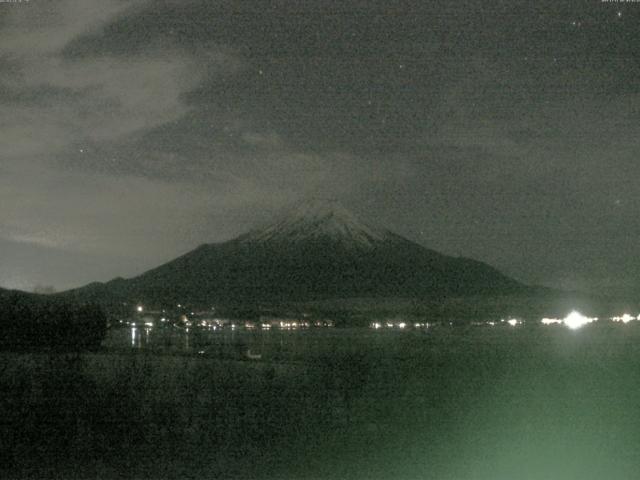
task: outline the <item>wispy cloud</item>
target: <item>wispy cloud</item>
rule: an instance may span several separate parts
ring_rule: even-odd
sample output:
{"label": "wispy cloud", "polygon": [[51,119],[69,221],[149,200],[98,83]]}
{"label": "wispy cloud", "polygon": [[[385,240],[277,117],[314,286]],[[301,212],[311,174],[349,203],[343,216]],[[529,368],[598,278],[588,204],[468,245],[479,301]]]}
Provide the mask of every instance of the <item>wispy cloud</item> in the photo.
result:
{"label": "wispy cloud", "polygon": [[18,6],[12,9],[2,29],[0,48],[0,52],[20,58],[40,57],[57,53],[68,43],[77,36],[99,28],[130,8],[139,7],[145,4],[149,0],[61,0],[54,2],[35,2]]}
{"label": "wispy cloud", "polygon": [[85,142],[99,142],[117,139],[176,120],[189,110],[182,96],[198,84],[204,73],[196,60],[183,51],[158,49],[126,56],[85,56],[76,58],[62,55],[65,45],[82,35],[88,35],[133,9],[145,7],[147,1],[91,0],[64,0],[13,8],[0,35],[0,59],[12,66],[0,79],[0,85],[18,97],[31,98],[29,102],[14,101],[0,111],[0,148],[7,157],[55,156]]}

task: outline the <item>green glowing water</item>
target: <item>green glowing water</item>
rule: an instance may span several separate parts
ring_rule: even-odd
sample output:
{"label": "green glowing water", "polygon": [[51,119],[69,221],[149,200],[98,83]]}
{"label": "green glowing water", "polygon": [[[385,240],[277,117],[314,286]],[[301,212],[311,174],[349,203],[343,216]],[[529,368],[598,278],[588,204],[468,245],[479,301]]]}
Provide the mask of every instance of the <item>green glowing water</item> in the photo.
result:
{"label": "green glowing water", "polygon": [[[43,356],[4,355],[0,387],[10,393],[3,404],[3,447],[11,460],[2,478],[47,476],[43,471],[65,478],[177,478],[402,479],[503,480],[512,479],[633,479],[640,466],[640,325],[602,325],[571,331],[561,326],[528,328],[510,327],[440,328],[427,333],[337,329],[191,337],[188,350],[180,349],[157,333],[142,350],[131,348],[127,330],[111,336],[108,352],[82,357],[77,365]],[[47,417],[29,417],[30,405],[46,405]],[[262,360],[251,361],[241,357],[245,347],[262,354]],[[50,429],[42,430],[43,420],[54,421]],[[43,431],[55,440],[42,441]],[[50,405],[51,398],[68,400]]]}

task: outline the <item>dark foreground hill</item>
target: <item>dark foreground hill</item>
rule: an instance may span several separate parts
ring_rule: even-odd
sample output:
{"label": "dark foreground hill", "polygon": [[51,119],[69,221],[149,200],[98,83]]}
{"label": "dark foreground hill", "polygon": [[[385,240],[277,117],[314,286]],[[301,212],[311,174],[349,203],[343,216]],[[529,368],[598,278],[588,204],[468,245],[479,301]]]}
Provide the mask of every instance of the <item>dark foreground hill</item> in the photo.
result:
{"label": "dark foreground hill", "polygon": [[447,256],[426,248],[387,230],[366,225],[337,203],[322,201],[303,204],[267,227],[254,230],[227,242],[203,245],[176,259],[132,279],[117,279],[105,284],[93,284],[64,294],[85,301],[96,301],[100,303],[139,302],[160,305],[184,304],[207,305],[243,302],[248,303],[280,303],[342,298],[366,297],[373,298],[403,297],[437,299],[454,296],[509,294],[526,292],[528,288],[486,264],[471,259]]}
{"label": "dark foreground hill", "polygon": [[107,323],[105,315],[98,306],[86,304],[82,305],[68,301],[61,297],[56,297],[32,294],[17,291],[0,289],[0,349],[21,350],[28,349],[53,348],[59,350],[81,350],[94,349],[99,347],[106,333]]}

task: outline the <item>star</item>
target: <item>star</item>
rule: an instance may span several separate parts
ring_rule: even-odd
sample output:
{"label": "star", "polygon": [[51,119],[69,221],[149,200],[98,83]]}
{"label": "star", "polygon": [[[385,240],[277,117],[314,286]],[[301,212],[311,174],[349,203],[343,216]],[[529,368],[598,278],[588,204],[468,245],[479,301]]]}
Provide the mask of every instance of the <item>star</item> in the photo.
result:
{"label": "star", "polygon": [[617,17],[620,18],[622,17],[622,11],[618,11],[617,13]]}

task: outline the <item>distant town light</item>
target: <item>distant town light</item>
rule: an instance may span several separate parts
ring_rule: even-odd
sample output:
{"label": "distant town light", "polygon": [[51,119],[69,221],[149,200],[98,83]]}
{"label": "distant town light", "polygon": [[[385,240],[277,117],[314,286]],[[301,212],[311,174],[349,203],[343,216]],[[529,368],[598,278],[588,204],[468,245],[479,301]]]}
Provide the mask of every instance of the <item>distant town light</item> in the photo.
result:
{"label": "distant town light", "polygon": [[543,318],[541,321],[542,324],[546,325],[559,324],[563,323],[563,320],[555,318]]}
{"label": "distant town light", "polygon": [[621,322],[620,321],[626,324],[627,323],[631,321],[636,319],[636,317],[634,317],[627,313],[626,313],[621,316],[613,317],[612,320],[617,322]]}
{"label": "distant town light", "polygon": [[142,305],[138,305],[136,309],[138,313],[139,312],[143,312],[143,307]]}
{"label": "distant town light", "polygon": [[594,318],[590,318],[583,315],[576,311],[572,311],[563,321],[566,326],[571,329],[576,329],[580,328],[585,325],[594,321],[598,319]]}

